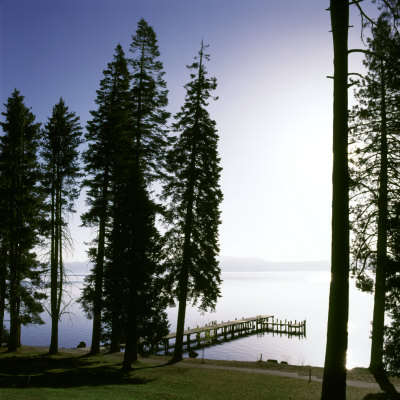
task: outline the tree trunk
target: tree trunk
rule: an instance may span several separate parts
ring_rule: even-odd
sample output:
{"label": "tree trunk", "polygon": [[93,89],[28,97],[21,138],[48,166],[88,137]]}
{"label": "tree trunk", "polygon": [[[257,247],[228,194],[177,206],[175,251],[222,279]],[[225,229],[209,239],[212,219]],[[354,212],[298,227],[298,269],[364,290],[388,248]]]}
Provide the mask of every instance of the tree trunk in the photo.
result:
{"label": "tree trunk", "polygon": [[126,344],[123,362],[122,371],[129,371],[131,368],[131,363],[137,361],[137,343],[138,339],[137,334],[137,318],[136,313],[134,310],[136,303],[134,295],[130,302],[126,333]]}
{"label": "tree trunk", "polygon": [[[19,220],[18,216],[17,205],[14,205],[10,215],[11,219],[9,228],[10,234],[10,282],[9,297],[10,319],[10,333],[8,343],[8,352],[12,352],[16,351],[19,343],[19,338],[18,334],[20,321],[19,313],[20,305],[19,307],[20,299],[20,268],[18,260],[18,224]],[[12,187],[16,188],[13,184]]]}
{"label": "tree trunk", "polygon": [[120,345],[121,341],[120,337],[121,329],[121,325],[120,321],[119,316],[114,313],[113,313],[112,317],[111,326],[111,340],[109,353],[119,352],[120,350]]}
{"label": "tree trunk", "polygon": [[187,265],[182,267],[181,276],[179,280],[179,295],[178,299],[179,303],[177,324],[176,337],[173,356],[169,363],[174,363],[178,362],[182,360],[183,347],[184,329],[185,317],[187,300],[188,272],[189,267]]}
{"label": "tree trunk", "polygon": [[[58,288],[59,278],[58,280],[59,248],[60,241],[59,234],[60,234],[59,225],[60,225],[58,207],[59,207],[58,182],[55,185],[54,191],[52,194],[52,218],[54,218],[54,226],[52,227],[54,235],[52,239],[53,243],[53,256],[51,260],[50,294],[51,310],[51,339],[49,351],[49,354],[56,354],[58,351],[58,323],[59,319],[58,306]],[[56,171],[56,177],[59,176]]]}
{"label": "tree trunk", "polygon": [[4,331],[3,327],[4,323],[5,303],[6,297],[6,289],[7,267],[7,255],[3,246],[0,251],[1,252],[0,259],[0,347],[3,341]]}
{"label": "tree trunk", "polygon": [[10,275],[10,332],[8,344],[8,352],[16,351],[19,346],[20,348],[20,318],[19,314],[20,304],[21,298],[20,300],[19,287],[20,283],[18,271],[13,271]]}
{"label": "tree trunk", "polygon": [[109,183],[108,168],[107,164],[104,174],[105,173],[102,190],[102,206],[99,226],[98,243],[95,272],[95,284],[93,308],[93,321],[92,340],[90,354],[98,354],[100,350],[101,320],[102,307],[103,285],[104,266],[105,246],[106,211],[108,200],[108,187]]}
{"label": "tree trunk", "polygon": [[18,291],[17,287],[16,287],[19,283],[16,277],[15,278],[15,273],[12,273],[10,280],[10,333],[8,343],[8,352],[13,352],[17,350],[19,340],[18,335],[19,318],[18,305],[19,298],[18,297]]}
{"label": "tree trunk", "polygon": [[348,333],[347,329],[348,317],[349,273],[349,197],[348,190],[349,182],[347,153],[348,139],[348,95],[347,91],[348,77],[348,35],[349,5],[347,0],[330,0],[330,9],[333,39],[334,57],[333,127],[333,172],[332,223],[331,276],[325,364],[321,400],[332,399],[341,400],[346,398],[346,360]]}

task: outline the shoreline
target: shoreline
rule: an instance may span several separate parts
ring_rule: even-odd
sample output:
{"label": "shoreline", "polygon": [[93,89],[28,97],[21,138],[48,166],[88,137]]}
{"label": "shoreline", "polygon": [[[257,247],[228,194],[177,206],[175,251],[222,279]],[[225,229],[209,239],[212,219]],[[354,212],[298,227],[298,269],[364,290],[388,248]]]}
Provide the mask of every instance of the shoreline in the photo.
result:
{"label": "shoreline", "polygon": [[[191,367],[221,369],[254,373],[265,373],[274,375],[291,377],[305,380],[309,380],[311,375],[311,381],[322,382],[323,372],[324,368],[310,365],[295,365],[264,361],[244,361],[222,360],[195,358],[185,358],[176,365]],[[15,352],[11,353],[7,353],[7,347],[0,347],[0,358],[5,357],[16,357],[41,358],[45,357],[54,358],[69,358],[73,357],[87,359],[93,357],[102,357],[114,359],[118,358],[122,360],[124,352],[110,353],[103,347],[99,355],[89,356],[89,352],[90,348],[59,348],[59,354],[50,356],[47,355],[49,348],[48,346],[35,346],[23,345]],[[357,367],[347,370],[347,376],[348,384],[361,387],[369,387],[373,388],[377,387],[375,380],[367,368]],[[162,366],[168,362],[172,357],[156,355],[151,355],[147,357],[139,357],[137,362],[154,364]],[[400,378],[395,377],[391,377],[391,381],[400,389]]]}

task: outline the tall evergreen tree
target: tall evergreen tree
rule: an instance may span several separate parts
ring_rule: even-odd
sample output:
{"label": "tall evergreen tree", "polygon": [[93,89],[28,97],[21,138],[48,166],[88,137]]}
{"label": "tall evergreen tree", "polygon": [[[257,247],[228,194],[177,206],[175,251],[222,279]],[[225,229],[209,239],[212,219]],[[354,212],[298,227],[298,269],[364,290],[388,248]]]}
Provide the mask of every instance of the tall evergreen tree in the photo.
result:
{"label": "tall evergreen tree", "polygon": [[20,330],[21,324],[36,323],[43,323],[40,317],[43,308],[40,302],[45,296],[39,289],[41,283],[40,264],[34,251],[35,246],[39,244],[42,225],[42,216],[40,211],[43,206],[43,200],[39,184],[40,172],[37,159],[39,132],[40,125],[35,122],[35,117],[23,102],[23,97],[16,89],[9,98],[6,105],[6,112],[2,113],[6,121],[1,123],[3,134],[0,138],[0,194],[3,219],[1,233],[1,243],[6,252],[9,271],[9,293],[10,335],[8,345],[8,351],[15,351],[20,344]]}
{"label": "tall evergreen tree", "polygon": [[[352,228],[354,235],[352,246],[355,273],[358,275],[360,287],[370,289],[374,288],[374,304],[370,369],[383,390],[394,393],[395,389],[386,376],[383,364],[383,354],[386,284],[390,254],[390,248],[388,244],[388,222],[398,200],[400,142],[398,132],[398,119],[399,93],[397,85],[399,74],[391,67],[395,64],[393,55],[398,52],[399,47],[387,21],[387,15],[383,13],[372,30],[372,37],[369,41],[369,52],[366,56],[364,63],[369,72],[359,85],[355,95],[359,103],[353,108],[352,117],[351,141],[353,150],[352,189],[353,205],[352,209],[353,219]],[[375,275],[375,285],[371,284]]]}
{"label": "tall evergreen tree", "polygon": [[81,142],[81,130],[78,117],[70,111],[61,97],[59,101],[53,108],[52,115],[45,126],[41,143],[42,147],[41,156],[43,160],[43,189],[47,198],[48,218],[49,223],[50,271],[50,299],[51,305],[50,310],[52,327],[49,353],[54,354],[58,352],[58,324],[61,314],[65,271],[63,263],[63,254],[69,238],[65,215],[74,211],[74,201],[79,195],[77,180],[81,175],[78,158],[79,156],[78,147]]}
{"label": "tall evergreen tree", "polygon": [[[156,34],[143,18],[138,23],[136,34],[132,38],[130,49],[133,55],[130,61],[132,77],[133,119],[130,153],[128,168],[121,167],[122,188],[119,199],[120,203],[116,210],[115,220],[121,240],[115,241],[119,244],[118,258],[123,259],[123,269],[122,273],[126,283],[126,303],[125,327],[126,345],[123,366],[125,370],[131,369],[131,362],[136,360],[138,340],[149,332],[148,326],[157,327],[154,340],[160,339],[167,331],[167,318],[164,310],[169,298],[162,289],[161,278],[163,272],[161,238],[155,226],[156,217],[159,207],[151,197],[150,184],[161,175],[163,167],[163,159],[168,142],[167,138],[166,123],[169,113],[164,109],[167,105],[167,92],[162,63],[158,58],[160,54],[158,48]],[[158,293],[158,302],[153,302],[156,295],[154,288],[162,290]]]}
{"label": "tall evergreen tree", "polygon": [[185,87],[187,92],[184,105],[175,117],[174,131],[181,133],[176,137],[174,146],[167,155],[168,176],[162,194],[168,201],[167,221],[171,225],[167,235],[170,253],[171,276],[175,283],[175,292],[179,305],[176,341],[172,363],[182,360],[182,349],[186,304],[188,300],[199,301],[201,309],[213,308],[220,294],[219,285],[221,281],[217,257],[219,252],[218,229],[220,222],[220,211],[219,206],[222,200],[222,194],[219,183],[221,169],[217,146],[218,138],[215,125],[206,108],[212,91],[216,89],[216,79],[207,77],[205,63],[210,58],[205,52],[205,47],[202,41],[200,50],[193,64],[189,66],[191,80]]}
{"label": "tall evergreen tree", "polygon": [[341,400],[346,398],[346,362],[348,330],[349,269],[349,201],[348,184],[349,180],[347,151],[348,145],[348,44],[349,4],[348,0],[330,0],[330,10],[334,56],[333,122],[333,131],[332,220],[331,275],[326,351],[321,399],[326,400],[330,399]]}
{"label": "tall evergreen tree", "polygon": [[[92,275],[88,279],[82,301],[87,311],[93,318],[92,354],[98,352],[101,334],[111,340],[111,351],[117,351],[122,340],[126,343],[124,369],[129,369],[131,362],[136,359],[139,338],[155,341],[167,333],[166,306],[160,285],[161,240],[155,227],[155,218],[157,207],[151,199],[146,186],[157,175],[156,167],[159,149],[154,145],[153,139],[165,144],[164,129],[156,132],[162,121],[160,115],[166,118],[169,114],[162,112],[163,102],[159,105],[153,98],[160,95],[157,84],[148,68],[152,65],[146,51],[139,54],[147,59],[143,60],[141,73],[136,73],[137,82],[147,82],[140,88],[136,87],[130,88],[130,76],[121,46],[117,46],[116,53],[104,74],[96,102],[99,106],[97,111],[92,112],[93,118],[88,125],[89,148],[85,154],[86,170],[90,177],[84,182],[88,187],[88,202],[91,207],[83,219],[84,224],[97,227],[99,232],[90,253],[95,265]],[[140,107],[133,95],[134,90],[141,99]],[[155,336],[150,334],[150,326],[154,327]],[[138,123],[139,109],[143,123]],[[156,155],[150,151],[152,147],[157,148]],[[146,42],[140,46],[146,49]],[[154,165],[147,165],[151,159]]]}
{"label": "tall evergreen tree", "polygon": [[385,339],[383,356],[384,368],[390,375],[398,376],[400,372],[400,282],[400,202],[395,205],[388,222],[388,247],[390,250],[390,258],[388,258],[386,266],[386,286],[385,309],[390,319],[390,323],[385,329]]}
{"label": "tall evergreen tree", "polygon": [[[89,253],[94,266],[92,273],[87,279],[83,297],[83,302],[87,311],[93,319],[91,353],[96,355],[100,350],[101,325],[103,306],[105,271],[106,265],[110,271],[107,275],[108,308],[114,321],[113,327],[115,339],[120,328],[117,323],[119,318],[120,308],[119,300],[120,278],[116,268],[117,263],[107,262],[107,258],[112,258],[112,250],[107,248],[110,244],[110,237],[113,224],[113,211],[115,204],[116,181],[119,173],[116,163],[122,158],[121,153],[126,151],[127,145],[120,143],[123,138],[128,138],[131,132],[132,120],[132,106],[130,90],[130,76],[126,59],[121,45],[117,45],[113,60],[103,73],[104,77],[100,83],[100,88],[97,92],[96,102],[98,109],[91,112],[93,118],[88,122],[86,138],[89,144],[88,149],[84,154],[85,170],[87,177],[84,181],[84,185],[88,188],[87,195],[87,203],[90,207],[89,211],[82,216],[83,225],[98,228],[98,234]],[[112,340],[112,351],[118,350],[118,340]]]}

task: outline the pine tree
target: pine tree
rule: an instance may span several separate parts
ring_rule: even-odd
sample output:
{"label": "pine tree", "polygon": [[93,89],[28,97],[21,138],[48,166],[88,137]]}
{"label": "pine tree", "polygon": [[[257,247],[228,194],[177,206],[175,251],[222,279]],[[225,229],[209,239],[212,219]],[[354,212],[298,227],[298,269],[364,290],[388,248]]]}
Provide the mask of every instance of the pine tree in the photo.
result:
{"label": "pine tree", "polygon": [[394,393],[394,388],[387,378],[384,370],[383,357],[386,282],[388,274],[388,264],[391,256],[388,241],[388,222],[398,200],[400,142],[398,134],[398,115],[399,95],[396,81],[400,75],[393,68],[393,56],[400,48],[383,13],[372,30],[372,37],[369,41],[369,52],[364,62],[368,72],[355,93],[359,104],[353,109],[352,116],[353,126],[351,130],[352,150],[352,195],[353,201],[352,214],[354,239],[352,245],[354,264],[354,271],[358,277],[359,284],[362,288],[371,290],[374,286],[374,305],[370,369],[383,390]]}
{"label": "pine tree", "polygon": [[133,132],[135,143],[136,158],[146,185],[155,179],[159,178],[163,170],[165,149],[168,145],[166,122],[170,115],[165,109],[168,103],[166,84],[163,78],[165,74],[162,63],[159,59],[160,53],[158,47],[156,35],[153,28],[142,18],[138,23],[136,34],[132,39],[130,50],[133,57],[129,60],[132,71],[132,89],[134,118],[133,125]]}
{"label": "pine tree", "polygon": [[40,125],[35,122],[35,117],[23,102],[23,98],[16,89],[6,103],[5,122],[0,123],[4,133],[0,139],[0,195],[2,206],[2,217],[1,244],[7,255],[7,262],[9,269],[9,291],[10,335],[8,345],[8,351],[15,351],[20,344],[20,330],[21,324],[36,323],[43,323],[40,317],[43,308],[40,302],[45,296],[40,290],[41,285],[40,264],[33,249],[40,243],[40,235],[43,219],[40,211],[43,207],[43,200],[39,184],[40,172],[37,159],[39,132]]}
{"label": "pine tree", "polygon": [[384,368],[390,375],[397,376],[400,372],[400,349],[399,345],[400,341],[400,203],[395,203],[391,216],[388,221],[388,247],[390,250],[390,256],[387,261],[386,268],[386,287],[385,308],[390,320],[390,324],[385,329],[385,337],[383,357]]}
{"label": "pine tree", "polygon": [[[136,35],[132,37],[131,50],[133,57],[130,61],[132,72],[133,120],[129,162],[125,167],[121,165],[121,189],[114,222],[118,228],[116,232],[119,236],[117,253],[123,267],[122,275],[126,285],[126,304],[125,326],[126,346],[123,365],[123,370],[130,370],[132,361],[136,360],[139,340],[148,334],[151,324],[155,333],[151,340],[160,340],[168,331],[165,310],[168,298],[163,287],[161,276],[164,270],[161,238],[155,226],[155,222],[159,207],[151,197],[149,185],[161,176],[163,168],[163,159],[168,141],[165,125],[169,114],[165,110],[167,103],[167,92],[162,63],[158,59],[159,53],[155,31],[142,18],[138,24]],[[158,295],[158,301],[154,302],[154,297]],[[154,288],[160,290],[156,295]]]}
{"label": "pine tree", "polygon": [[221,221],[219,206],[222,200],[222,194],[219,184],[221,170],[217,147],[218,141],[215,125],[206,108],[212,91],[216,89],[216,79],[207,77],[205,62],[209,60],[209,55],[205,54],[205,47],[202,41],[200,50],[193,64],[187,67],[192,71],[190,75],[191,80],[185,87],[187,92],[184,104],[179,113],[175,116],[174,131],[181,133],[175,138],[175,143],[167,157],[168,177],[162,194],[168,202],[167,222],[171,225],[166,237],[169,244],[171,269],[170,274],[175,283],[175,291],[179,304],[176,341],[172,363],[182,360],[182,349],[186,304],[189,299],[200,303],[200,309],[214,308],[220,294],[219,285],[221,281],[217,257],[219,252],[218,235],[218,228]]}
{"label": "pine tree", "polygon": [[65,270],[63,263],[63,252],[66,246],[70,245],[67,223],[65,219],[66,214],[74,211],[74,201],[79,195],[77,180],[81,175],[78,159],[79,155],[78,147],[81,142],[81,130],[78,117],[74,113],[69,111],[62,98],[53,108],[52,115],[45,126],[41,143],[42,147],[41,156],[43,160],[43,186],[47,201],[49,227],[50,267],[50,296],[51,306],[50,310],[52,325],[49,353],[54,354],[58,352],[58,323],[61,317]]}
{"label": "pine tree", "polygon": [[[98,228],[98,236],[93,242],[89,254],[94,266],[92,273],[86,280],[86,286],[82,300],[86,310],[93,319],[91,354],[97,354],[100,350],[101,326],[103,306],[105,270],[106,265],[111,270],[107,277],[108,307],[114,319],[119,317],[119,299],[120,277],[115,267],[111,268],[112,262],[106,260],[111,258],[111,249],[106,250],[110,243],[110,238],[113,222],[113,211],[115,204],[116,178],[119,172],[116,163],[121,157],[121,153],[126,151],[127,145],[120,142],[124,138],[128,138],[132,123],[132,106],[130,90],[130,75],[128,71],[127,61],[121,45],[117,45],[113,60],[103,73],[104,77],[100,83],[100,88],[97,92],[96,102],[98,109],[91,112],[93,119],[88,122],[86,138],[89,144],[88,149],[84,154],[85,170],[88,178],[84,180],[84,185],[88,188],[87,195],[87,203],[90,207],[89,211],[82,216],[83,225]],[[115,351],[118,347],[118,341],[113,340],[111,348]],[[120,329],[114,323],[114,338]]]}

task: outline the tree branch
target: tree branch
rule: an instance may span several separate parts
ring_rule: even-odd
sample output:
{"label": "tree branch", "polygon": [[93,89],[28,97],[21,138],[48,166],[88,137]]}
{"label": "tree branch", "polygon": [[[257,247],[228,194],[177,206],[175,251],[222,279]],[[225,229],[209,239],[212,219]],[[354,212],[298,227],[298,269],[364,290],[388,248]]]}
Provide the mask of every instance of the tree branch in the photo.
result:
{"label": "tree branch", "polygon": [[354,4],[358,9],[360,13],[361,17],[367,19],[371,24],[376,26],[377,24],[376,22],[367,15],[359,4],[361,1],[354,0],[354,1],[349,4]]}

